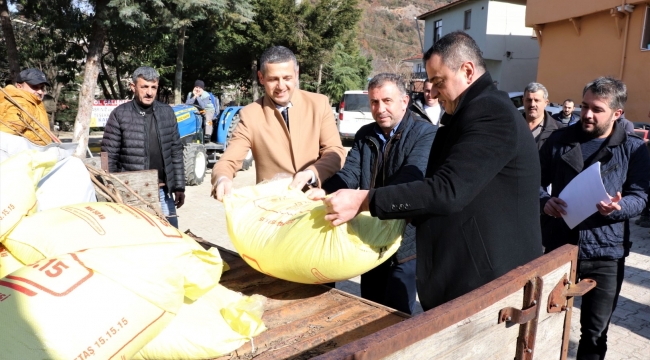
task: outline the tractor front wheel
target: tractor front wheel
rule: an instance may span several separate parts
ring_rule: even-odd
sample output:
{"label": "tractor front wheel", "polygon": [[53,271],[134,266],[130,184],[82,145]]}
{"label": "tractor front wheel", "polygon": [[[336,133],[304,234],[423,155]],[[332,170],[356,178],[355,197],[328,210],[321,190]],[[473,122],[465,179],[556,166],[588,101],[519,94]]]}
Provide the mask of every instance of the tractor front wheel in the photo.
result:
{"label": "tractor front wheel", "polygon": [[206,173],[207,165],[207,159],[205,147],[202,144],[190,143],[184,147],[184,167],[185,171],[186,185],[190,186],[195,185],[200,185],[203,181]]}

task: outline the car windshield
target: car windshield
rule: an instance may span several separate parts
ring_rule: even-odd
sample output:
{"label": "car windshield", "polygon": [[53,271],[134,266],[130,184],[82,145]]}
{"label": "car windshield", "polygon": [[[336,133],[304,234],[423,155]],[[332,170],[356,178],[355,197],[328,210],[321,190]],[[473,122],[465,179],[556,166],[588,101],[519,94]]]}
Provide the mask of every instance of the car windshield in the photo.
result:
{"label": "car windshield", "polygon": [[523,106],[523,96],[513,96],[515,97],[511,97],[511,99],[514,105],[518,108]]}
{"label": "car windshield", "polygon": [[370,108],[369,99],[367,94],[346,94],[344,97],[344,111],[353,111],[370,112]]}

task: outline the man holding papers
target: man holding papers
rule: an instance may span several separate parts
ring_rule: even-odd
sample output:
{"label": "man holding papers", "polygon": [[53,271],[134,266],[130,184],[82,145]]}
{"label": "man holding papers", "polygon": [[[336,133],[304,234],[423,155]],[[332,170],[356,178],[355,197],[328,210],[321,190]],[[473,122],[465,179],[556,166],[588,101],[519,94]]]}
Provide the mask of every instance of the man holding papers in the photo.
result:
{"label": "man holding papers", "polygon": [[[541,149],[540,156],[542,179],[540,191],[540,203],[543,215],[541,221],[543,242],[546,253],[565,244],[574,244],[579,246],[578,279],[595,279],[597,286],[582,298],[581,317],[581,335],[577,359],[604,359],[607,348],[607,332],[611,316],[616,306],[624,275],[624,259],[629,253],[629,219],[639,215],[648,201],[646,192],[650,184],[650,157],[642,139],[626,133],[616,122],[622,113],[627,97],[626,88],[623,82],[609,77],[600,77],[584,87],[580,123],[555,131]],[[575,198],[576,192],[560,194],[576,176],[600,161],[600,176],[609,200],[593,203],[592,214],[576,224],[569,220],[576,211],[584,211],[584,204],[577,203]],[[548,185],[552,185],[552,195],[545,191]],[[583,202],[588,202],[594,196],[586,196]],[[597,165],[589,171],[597,170]],[[568,196],[573,198],[569,203]]]}

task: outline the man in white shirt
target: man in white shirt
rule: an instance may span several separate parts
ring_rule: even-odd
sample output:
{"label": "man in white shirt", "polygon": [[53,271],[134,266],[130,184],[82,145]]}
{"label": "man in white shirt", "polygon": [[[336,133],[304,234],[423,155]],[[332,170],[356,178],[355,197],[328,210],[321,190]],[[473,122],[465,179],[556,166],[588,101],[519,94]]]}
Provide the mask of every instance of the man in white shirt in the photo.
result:
{"label": "man in white shirt", "polygon": [[410,108],[411,111],[415,112],[422,117],[428,120],[434,125],[438,125],[440,119],[444,113],[444,109],[438,100],[438,90],[432,86],[432,83],[427,79],[424,83],[424,97],[423,102],[419,99],[414,100]]}

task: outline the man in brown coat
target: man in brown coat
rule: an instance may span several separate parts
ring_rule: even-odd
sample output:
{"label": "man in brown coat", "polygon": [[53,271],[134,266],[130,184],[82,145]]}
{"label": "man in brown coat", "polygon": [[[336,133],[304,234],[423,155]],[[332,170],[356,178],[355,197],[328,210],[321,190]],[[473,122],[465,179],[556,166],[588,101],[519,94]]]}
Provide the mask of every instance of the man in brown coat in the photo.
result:
{"label": "man in brown coat", "polygon": [[232,188],[232,180],[250,149],[255,160],[257,182],[271,179],[277,174],[285,173],[293,176],[293,181],[289,187],[301,189],[306,185],[318,186],[342,168],[345,155],[328,100],[326,96],[297,89],[298,77],[298,65],[294,54],[287,47],[275,46],[266,50],[261,56],[258,77],[265,90],[265,96],[240,110],[240,122],[237,126],[226,150],[214,167],[212,173],[212,196],[221,201],[224,195],[229,194]]}

